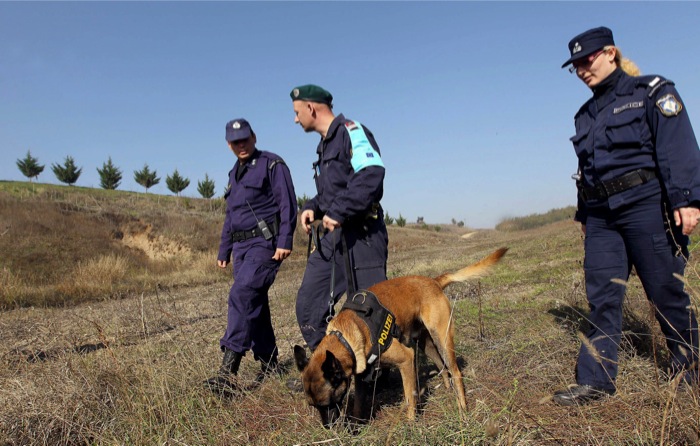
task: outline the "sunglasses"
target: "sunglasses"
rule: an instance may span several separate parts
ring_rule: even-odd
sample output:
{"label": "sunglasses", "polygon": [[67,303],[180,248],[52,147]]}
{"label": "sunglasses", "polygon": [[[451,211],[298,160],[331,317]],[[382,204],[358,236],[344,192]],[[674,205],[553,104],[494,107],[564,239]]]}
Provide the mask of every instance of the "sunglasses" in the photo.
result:
{"label": "sunglasses", "polygon": [[584,67],[590,67],[599,56],[607,51],[606,49],[603,49],[584,58],[572,62],[572,66],[568,69],[570,73],[574,73],[578,68]]}

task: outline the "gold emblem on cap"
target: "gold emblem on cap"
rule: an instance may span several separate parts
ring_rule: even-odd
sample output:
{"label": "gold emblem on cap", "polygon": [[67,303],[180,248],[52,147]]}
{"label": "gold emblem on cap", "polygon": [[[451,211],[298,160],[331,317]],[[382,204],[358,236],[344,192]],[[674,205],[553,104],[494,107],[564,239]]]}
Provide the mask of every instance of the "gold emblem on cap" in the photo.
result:
{"label": "gold emblem on cap", "polygon": [[235,129],[240,129],[241,126],[239,122],[237,121],[236,121],[232,124],[232,128]]}
{"label": "gold emblem on cap", "polygon": [[296,88],[293,90],[293,94],[295,98],[300,96],[299,95],[300,93],[298,88]]}

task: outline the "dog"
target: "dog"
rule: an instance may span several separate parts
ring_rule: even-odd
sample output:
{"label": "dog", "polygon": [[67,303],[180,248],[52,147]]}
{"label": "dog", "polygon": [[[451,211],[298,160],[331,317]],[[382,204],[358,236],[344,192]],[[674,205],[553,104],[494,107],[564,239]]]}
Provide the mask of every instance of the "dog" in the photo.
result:
{"label": "dog", "polygon": [[[480,261],[453,273],[446,273],[434,278],[419,276],[406,276],[381,282],[368,289],[389,313],[385,320],[396,325],[399,338],[392,341],[384,351],[380,351],[377,364],[395,366],[400,370],[406,406],[406,415],[409,420],[414,420],[416,415],[417,393],[415,366],[415,346],[421,349],[439,367],[446,387],[450,387],[450,376],[454,386],[460,411],[465,411],[467,407],[462,376],[457,364],[454,348],[454,329],[451,320],[451,305],[443,290],[450,284],[482,276],[505,255],[507,248],[501,248]],[[355,422],[363,423],[369,420],[368,399],[371,389],[371,379],[367,379],[374,366],[367,367],[375,358],[371,355],[373,351],[372,332],[357,311],[344,307],[329,323],[325,336],[308,359],[304,347],[296,345],[294,349],[295,362],[300,372],[307,402],[318,410],[323,425],[328,428],[339,418],[341,405],[349,389],[352,378],[355,375],[355,393],[352,418]],[[383,345],[387,344],[388,325],[381,333],[378,340]]]}

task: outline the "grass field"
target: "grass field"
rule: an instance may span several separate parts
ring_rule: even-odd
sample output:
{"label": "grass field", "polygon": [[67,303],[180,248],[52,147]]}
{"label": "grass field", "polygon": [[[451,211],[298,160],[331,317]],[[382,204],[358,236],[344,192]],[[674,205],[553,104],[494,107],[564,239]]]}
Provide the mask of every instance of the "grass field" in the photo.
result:
{"label": "grass field", "polygon": [[[293,256],[284,263],[270,294],[272,316],[285,373],[232,400],[219,398],[204,389],[201,382],[218,369],[221,358],[217,343],[224,330],[230,274],[214,266],[223,210],[218,202],[112,191],[0,182],[0,340],[0,445],[518,445],[680,445],[700,443],[700,392],[668,380],[668,353],[638,280],[633,276],[628,284],[617,395],[584,407],[563,408],[550,402],[552,392],[574,382],[574,365],[587,313],[582,267],[583,247],[581,232],[571,220],[525,230],[471,232],[447,226],[439,231],[390,227],[389,277],[416,274],[432,276],[463,267],[503,245],[511,249],[491,275],[473,283],[451,285],[446,292],[453,302],[457,352],[467,390],[468,412],[460,416],[452,391],[443,387],[434,367],[424,360],[420,362],[421,406],[417,422],[405,422],[399,373],[394,370],[375,394],[376,419],[354,435],[341,427],[326,431],[302,396],[287,389],[284,381],[297,375],[291,348],[302,341],[294,316],[294,300],[305,266],[306,237],[298,233]],[[699,303],[696,255],[691,257],[686,276],[695,307]],[[241,378],[252,380],[258,367],[249,354],[242,363]]]}

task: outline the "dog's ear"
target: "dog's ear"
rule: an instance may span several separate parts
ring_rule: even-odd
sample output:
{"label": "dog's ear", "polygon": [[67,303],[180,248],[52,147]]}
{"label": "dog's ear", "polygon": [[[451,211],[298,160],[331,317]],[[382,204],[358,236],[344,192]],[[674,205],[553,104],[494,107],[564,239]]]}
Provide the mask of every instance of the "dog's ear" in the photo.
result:
{"label": "dog's ear", "polygon": [[299,371],[303,371],[308,364],[308,360],[305,349],[298,345],[294,345],[294,355],[297,367]]}
{"label": "dog's ear", "polygon": [[338,385],[342,380],[346,379],[343,369],[342,365],[338,359],[334,355],[331,351],[327,350],[326,353],[326,358],[321,368],[324,374],[324,378],[330,382],[334,387]]}

